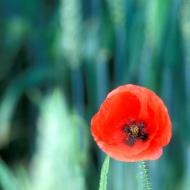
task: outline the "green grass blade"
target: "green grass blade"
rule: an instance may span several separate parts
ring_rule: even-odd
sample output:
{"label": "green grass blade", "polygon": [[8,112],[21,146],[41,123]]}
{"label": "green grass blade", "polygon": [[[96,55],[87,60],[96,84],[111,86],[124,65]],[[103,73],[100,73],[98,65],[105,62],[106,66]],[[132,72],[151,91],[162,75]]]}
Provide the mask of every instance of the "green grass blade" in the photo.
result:
{"label": "green grass blade", "polygon": [[99,190],[106,190],[107,188],[107,176],[109,169],[109,162],[110,158],[111,157],[107,156],[104,161],[103,165],[102,166],[101,173],[100,177]]}
{"label": "green grass blade", "polygon": [[4,162],[0,159],[0,186],[5,190],[19,190],[20,188],[18,186],[17,181],[15,177],[11,171]]}

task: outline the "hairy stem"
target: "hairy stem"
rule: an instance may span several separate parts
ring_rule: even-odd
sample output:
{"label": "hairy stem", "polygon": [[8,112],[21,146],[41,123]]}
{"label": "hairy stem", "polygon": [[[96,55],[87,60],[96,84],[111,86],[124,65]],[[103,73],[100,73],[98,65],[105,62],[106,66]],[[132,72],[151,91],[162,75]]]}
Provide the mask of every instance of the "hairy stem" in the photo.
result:
{"label": "hairy stem", "polygon": [[141,161],[140,164],[140,168],[142,173],[141,174],[143,182],[143,190],[152,190],[152,185],[150,181],[149,169],[148,165],[145,161]]}

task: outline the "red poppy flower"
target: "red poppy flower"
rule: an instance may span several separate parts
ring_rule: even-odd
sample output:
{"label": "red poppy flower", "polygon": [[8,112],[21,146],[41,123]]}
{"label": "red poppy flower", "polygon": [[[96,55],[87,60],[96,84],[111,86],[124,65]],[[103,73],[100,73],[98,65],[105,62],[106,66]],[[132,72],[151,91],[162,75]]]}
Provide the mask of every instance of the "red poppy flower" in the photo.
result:
{"label": "red poppy flower", "polygon": [[105,100],[100,107],[99,111],[94,115],[91,121],[91,131],[94,138],[99,147],[106,153],[111,157],[117,160],[124,161],[132,162],[144,160],[154,160],[159,158],[162,154],[162,147],[167,145],[171,138],[171,122],[168,113],[167,109],[162,100],[153,92],[147,88],[129,84],[129,85],[120,86],[109,93]]}

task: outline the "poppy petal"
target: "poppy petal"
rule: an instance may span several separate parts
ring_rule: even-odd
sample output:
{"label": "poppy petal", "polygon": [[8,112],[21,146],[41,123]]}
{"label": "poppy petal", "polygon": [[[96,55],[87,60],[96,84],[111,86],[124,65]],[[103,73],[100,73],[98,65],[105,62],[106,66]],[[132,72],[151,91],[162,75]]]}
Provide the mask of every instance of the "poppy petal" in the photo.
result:
{"label": "poppy petal", "polygon": [[136,96],[131,93],[125,92],[118,95],[115,95],[111,98],[107,98],[103,103],[100,108],[99,112],[92,118],[91,123],[91,130],[94,137],[95,135],[98,139],[105,140],[108,144],[112,143],[116,144],[121,142],[122,138],[120,137],[122,134],[121,126],[124,125],[129,118],[135,118],[139,115],[140,107],[140,103]]}

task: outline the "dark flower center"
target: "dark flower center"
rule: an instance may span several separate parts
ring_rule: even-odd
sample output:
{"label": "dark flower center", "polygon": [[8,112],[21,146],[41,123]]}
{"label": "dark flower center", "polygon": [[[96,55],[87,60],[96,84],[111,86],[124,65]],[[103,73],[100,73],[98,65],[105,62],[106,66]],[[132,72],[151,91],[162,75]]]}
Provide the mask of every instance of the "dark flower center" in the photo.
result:
{"label": "dark flower center", "polygon": [[136,141],[137,140],[139,139],[143,141],[147,140],[148,136],[148,135],[145,131],[145,127],[146,127],[144,122],[141,122],[131,121],[127,123],[124,127],[124,131],[126,135],[125,143],[129,145],[133,145]]}

